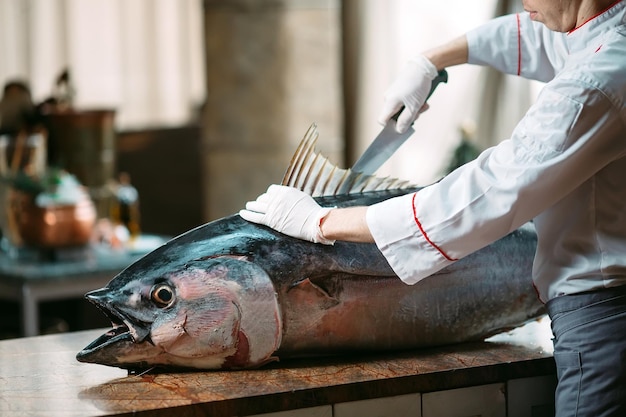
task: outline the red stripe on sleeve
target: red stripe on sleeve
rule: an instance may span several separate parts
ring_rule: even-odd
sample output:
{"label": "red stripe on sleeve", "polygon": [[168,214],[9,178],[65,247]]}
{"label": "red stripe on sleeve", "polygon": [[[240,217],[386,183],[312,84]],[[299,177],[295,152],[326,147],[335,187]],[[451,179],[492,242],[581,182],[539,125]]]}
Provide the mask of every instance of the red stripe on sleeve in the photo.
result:
{"label": "red stripe on sleeve", "polygon": [[520,76],[521,74],[522,53],[521,42],[521,28],[520,13],[516,14],[517,24],[518,34],[517,38],[518,42],[518,64],[517,75]]}
{"label": "red stripe on sleeve", "polygon": [[412,207],[413,211],[414,219],[417,225],[427,242],[436,249],[445,258],[450,261],[454,261],[459,260],[449,256],[440,248],[433,242],[432,242],[423,228],[417,216],[415,205],[415,200],[418,193],[414,193],[412,200]]}

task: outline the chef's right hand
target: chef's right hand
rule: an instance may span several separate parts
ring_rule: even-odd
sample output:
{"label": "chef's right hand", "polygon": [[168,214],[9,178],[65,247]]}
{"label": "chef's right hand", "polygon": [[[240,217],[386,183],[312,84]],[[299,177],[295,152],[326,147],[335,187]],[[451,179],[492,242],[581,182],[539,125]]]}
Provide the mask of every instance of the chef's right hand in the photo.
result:
{"label": "chef's right hand", "polygon": [[395,80],[387,90],[385,94],[385,101],[379,117],[379,123],[386,124],[391,118],[395,114],[404,106],[404,109],[397,119],[396,130],[400,133],[405,132],[419,116],[420,112],[426,101],[432,85],[432,81],[438,74],[437,69],[433,63],[423,55],[420,55],[408,62]]}

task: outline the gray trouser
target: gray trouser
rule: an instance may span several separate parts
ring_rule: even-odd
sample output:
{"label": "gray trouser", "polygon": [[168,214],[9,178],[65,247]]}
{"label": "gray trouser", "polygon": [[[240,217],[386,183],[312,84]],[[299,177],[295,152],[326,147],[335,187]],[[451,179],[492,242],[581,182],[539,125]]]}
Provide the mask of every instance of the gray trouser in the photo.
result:
{"label": "gray trouser", "polygon": [[560,297],[551,300],[547,305],[554,336],[554,356],[557,368],[558,384],[556,392],[556,416],[561,417],[575,417],[626,416],[626,286]]}

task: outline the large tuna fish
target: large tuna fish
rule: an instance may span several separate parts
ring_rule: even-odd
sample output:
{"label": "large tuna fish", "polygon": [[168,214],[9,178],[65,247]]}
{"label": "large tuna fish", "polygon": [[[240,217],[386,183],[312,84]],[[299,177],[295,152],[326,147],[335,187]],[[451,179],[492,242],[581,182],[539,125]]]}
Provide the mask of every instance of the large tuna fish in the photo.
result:
{"label": "large tuna fish", "polygon": [[[528,225],[415,285],[407,285],[397,278],[375,245],[338,242],[333,246],[317,245],[288,237],[263,226],[250,223],[235,215],[208,223],[171,240],[122,271],[104,288],[85,295],[111,318],[114,327],[78,353],[77,360],[137,370],[161,367],[212,369],[237,369],[259,366],[282,357],[374,350],[409,349],[477,340],[520,325],[542,314],[543,306],[536,296],[531,279],[531,267],[536,245],[536,236],[532,226]],[[350,190],[345,194],[319,198],[320,204],[334,206],[367,205],[414,190],[394,180],[365,177],[335,167],[313,150],[317,134],[314,128],[308,132],[295,155],[283,182],[317,195],[333,195],[338,190]]]}

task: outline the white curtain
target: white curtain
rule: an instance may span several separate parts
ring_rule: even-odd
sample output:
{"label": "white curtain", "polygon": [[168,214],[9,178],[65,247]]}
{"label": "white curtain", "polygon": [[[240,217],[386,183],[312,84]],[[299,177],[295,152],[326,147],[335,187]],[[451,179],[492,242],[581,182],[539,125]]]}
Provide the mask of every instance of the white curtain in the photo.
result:
{"label": "white curtain", "polygon": [[[347,71],[350,131],[354,142],[353,155],[359,156],[380,130],[377,120],[385,89],[409,57],[460,35],[493,17],[497,13],[515,11],[509,4],[522,3],[515,0],[489,0],[485,1],[447,0],[443,2],[431,2],[411,0],[345,0],[348,43],[346,49],[350,58]],[[429,101],[430,109],[420,117],[414,126],[416,132],[380,170],[379,174],[409,179],[420,185],[426,185],[439,179],[461,137],[460,128],[468,124],[477,125],[476,144],[482,149],[506,138],[532,101],[528,82],[517,77],[501,76],[494,81],[485,68],[465,65],[448,69],[449,83],[440,85]]]}
{"label": "white curtain", "polygon": [[127,130],[182,125],[193,119],[205,98],[203,13],[201,0],[0,0],[0,83],[18,79],[26,81],[30,86],[34,102],[40,102],[52,94],[55,78],[67,67],[75,88],[74,107],[78,109],[113,108],[117,111],[116,122],[118,128]]}

